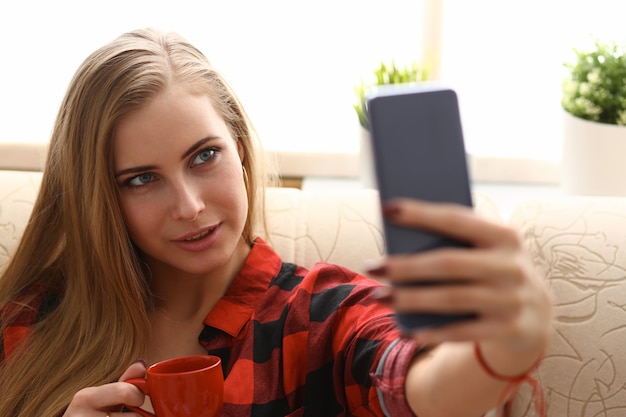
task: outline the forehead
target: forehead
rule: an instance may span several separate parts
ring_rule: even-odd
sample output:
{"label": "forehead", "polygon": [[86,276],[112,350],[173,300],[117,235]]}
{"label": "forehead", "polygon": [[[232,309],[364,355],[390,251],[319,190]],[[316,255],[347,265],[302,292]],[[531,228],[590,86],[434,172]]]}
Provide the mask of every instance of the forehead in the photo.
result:
{"label": "forehead", "polygon": [[172,85],[147,102],[144,106],[122,118],[116,128],[113,138],[113,154],[116,168],[120,168],[120,164],[125,164],[141,163],[152,154],[175,153],[179,150],[187,149],[190,145],[207,136],[215,136],[232,139],[223,117],[218,112],[208,96],[203,94],[194,94],[180,85]]}

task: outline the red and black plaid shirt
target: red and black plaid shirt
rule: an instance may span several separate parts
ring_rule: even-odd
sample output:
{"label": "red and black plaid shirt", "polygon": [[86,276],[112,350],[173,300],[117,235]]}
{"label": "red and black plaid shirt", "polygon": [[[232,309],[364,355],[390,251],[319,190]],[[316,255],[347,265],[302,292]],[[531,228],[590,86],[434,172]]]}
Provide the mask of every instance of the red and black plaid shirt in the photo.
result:
{"label": "red and black plaid shirt", "polygon": [[[225,389],[223,415],[264,417],[291,416],[413,416],[405,399],[404,380],[407,368],[418,348],[412,341],[401,338],[391,310],[375,301],[373,293],[378,283],[363,276],[335,265],[319,264],[310,270],[284,262],[262,239],[257,239],[244,265],[224,295],[204,320],[204,329],[199,336],[199,342],[208,352],[222,357],[225,377]],[[23,321],[4,333],[4,351],[8,355],[26,332]]]}

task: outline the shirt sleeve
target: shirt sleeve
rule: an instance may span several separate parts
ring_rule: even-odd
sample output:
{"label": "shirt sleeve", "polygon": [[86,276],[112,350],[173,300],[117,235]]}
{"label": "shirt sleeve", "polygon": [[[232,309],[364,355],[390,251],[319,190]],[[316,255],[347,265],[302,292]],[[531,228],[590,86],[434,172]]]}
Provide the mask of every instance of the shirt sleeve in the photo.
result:
{"label": "shirt sleeve", "polygon": [[23,344],[30,332],[30,327],[36,322],[37,316],[37,308],[40,303],[37,296],[32,303],[25,304],[19,300],[9,302],[0,309],[0,325],[2,342],[0,360],[4,361],[12,355],[16,348]]}
{"label": "shirt sleeve", "polygon": [[24,343],[32,331],[32,326],[46,316],[58,305],[61,295],[55,292],[37,294],[29,297],[25,297],[9,302],[0,309],[0,362],[9,358],[15,351],[19,347]]}
{"label": "shirt sleeve", "polygon": [[1,339],[2,343],[2,348],[0,348],[0,362],[11,356],[16,348],[22,345],[30,333],[30,328],[25,326],[9,326],[4,329]]}
{"label": "shirt sleeve", "polygon": [[394,311],[387,306],[380,303],[373,297],[380,284],[357,274],[350,284],[350,293],[342,301],[335,326],[334,345],[338,348],[336,352],[343,357],[345,393],[349,412],[354,416],[376,416],[413,417],[414,415],[407,402],[404,385],[406,374],[409,366],[419,349],[418,344],[411,339],[403,338],[396,323]]}
{"label": "shirt sleeve", "polygon": [[375,382],[382,411],[384,412],[385,416],[412,416],[414,415],[407,402],[405,391],[405,381],[409,365],[419,350],[414,341],[408,339],[398,338],[388,346],[379,362],[376,370],[372,377]]}

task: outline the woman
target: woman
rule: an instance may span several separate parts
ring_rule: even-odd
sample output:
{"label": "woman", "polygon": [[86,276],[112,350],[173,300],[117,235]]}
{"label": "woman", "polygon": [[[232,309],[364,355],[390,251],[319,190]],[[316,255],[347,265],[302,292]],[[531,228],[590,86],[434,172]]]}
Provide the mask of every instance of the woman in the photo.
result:
{"label": "woman", "polygon": [[[176,356],[208,352],[222,357],[225,375],[224,415],[363,415],[476,416],[508,398],[510,386],[533,368],[550,340],[551,300],[541,278],[536,276],[515,232],[501,225],[485,222],[461,207],[405,201],[390,202],[383,211],[390,220],[408,227],[425,227],[472,243],[473,249],[446,249],[408,256],[388,257],[371,266],[370,273],[396,282],[456,278],[463,284],[418,289],[408,286],[387,287],[336,265],[319,265],[309,270],[282,262],[267,244],[253,233],[262,219],[264,187],[267,178],[250,122],[234,94],[197,49],[176,35],[143,29],[123,35],[92,54],[77,71],[61,107],[53,133],[39,197],[19,248],[0,281],[3,350],[0,356],[0,416],[119,416],[123,405],[137,406],[145,402],[140,390],[123,380],[145,375],[145,365]],[[394,323],[393,310],[411,311],[477,312],[477,320],[402,335]]]}

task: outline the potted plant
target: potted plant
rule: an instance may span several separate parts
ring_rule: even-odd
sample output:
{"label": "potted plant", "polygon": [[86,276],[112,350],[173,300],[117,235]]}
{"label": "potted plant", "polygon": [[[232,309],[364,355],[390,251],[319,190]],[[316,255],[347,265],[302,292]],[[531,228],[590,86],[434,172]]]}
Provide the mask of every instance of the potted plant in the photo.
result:
{"label": "potted plant", "polygon": [[626,153],[626,87],[626,51],[614,42],[604,43],[596,39],[591,49],[574,49],[575,60],[563,64],[569,73],[562,83],[562,99],[561,104],[565,112],[564,123],[562,170],[562,184],[567,194],[606,195],[626,195],[626,165],[623,160]]}
{"label": "potted plant", "polygon": [[389,63],[381,62],[377,68],[373,71],[373,77],[367,81],[362,79],[360,85],[356,86],[354,90],[356,97],[356,102],[353,107],[357,115],[360,128],[360,171],[361,181],[364,186],[368,188],[375,188],[373,164],[373,160],[370,147],[370,139],[368,115],[366,106],[368,94],[377,88],[388,85],[398,84],[414,84],[429,80],[429,72],[427,67],[420,65],[416,62],[403,66],[398,66],[393,60]]}
{"label": "potted plant", "polygon": [[357,101],[353,106],[356,112],[360,124],[362,128],[369,130],[369,124],[367,116],[366,102],[368,94],[377,87],[395,84],[407,84],[423,82],[428,80],[429,76],[429,72],[427,66],[420,66],[416,61],[406,66],[397,66],[393,60],[390,64],[383,62],[380,63],[379,67],[374,70],[373,75],[373,79],[367,82],[362,79],[360,85],[354,88]]}

